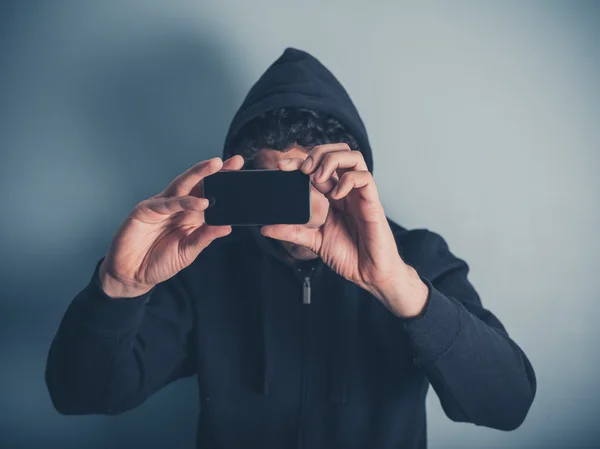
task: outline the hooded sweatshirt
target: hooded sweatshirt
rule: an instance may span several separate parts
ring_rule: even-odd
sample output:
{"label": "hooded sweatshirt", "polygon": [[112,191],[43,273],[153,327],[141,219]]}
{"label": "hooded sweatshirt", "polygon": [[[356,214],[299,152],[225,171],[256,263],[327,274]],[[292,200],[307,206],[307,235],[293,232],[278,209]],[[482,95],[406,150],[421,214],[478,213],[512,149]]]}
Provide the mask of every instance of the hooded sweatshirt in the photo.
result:
{"label": "hooded sweatshirt", "polygon": [[[182,377],[196,376],[200,403],[196,447],[216,449],[259,448],[423,448],[427,447],[425,401],[429,385],[433,387],[449,420],[504,430],[516,429],[525,419],[536,392],[536,379],[530,362],[494,314],[485,308],[468,278],[469,265],[451,252],[444,238],[429,229],[407,229],[388,218],[401,259],[416,270],[429,291],[425,307],[417,317],[401,318],[390,313],[379,301],[364,290],[336,274],[320,260],[291,264],[285,261],[271,241],[254,228],[236,227],[231,234],[210,244],[190,266],[136,298],[110,298],[103,291],[97,274],[103,258],[99,259],[89,282],[69,304],[50,349],[46,369],[46,382],[55,408],[62,414],[118,414],[134,408],[164,386]],[[371,171],[373,167],[371,150],[364,124],[344,88],[316,58],[301,50],[287,49],[254,85],[232,121],[225,143],[223,157],[232,155],[232,143],[244,125],[265,111],[279,107],[305,107],[334,114],[355,137]]]}

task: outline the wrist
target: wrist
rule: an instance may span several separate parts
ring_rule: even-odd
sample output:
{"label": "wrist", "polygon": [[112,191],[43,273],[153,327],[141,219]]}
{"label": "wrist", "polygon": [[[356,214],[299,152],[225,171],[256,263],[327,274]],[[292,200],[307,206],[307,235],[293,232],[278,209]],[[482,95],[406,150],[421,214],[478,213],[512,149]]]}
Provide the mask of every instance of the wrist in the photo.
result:
{"label": "wrist", "polygon": [[121,281],[117,277],[110,273],[106,263],[106,259],[104,259],[100,265],[98,275],[101,288],[106,295],[114,299],[121,298],[131,298],[140,296],[150,291],[152,287],[135,285]]}
{"label": "wrist", "polygon": [[388,282],[375,287],[373,295],[382,302],[390,312],[399,317],[404,318],[412,318],[418,316],[424,310],[429,294],[429,287],[423,282],[414,268],[402,262],[395,276]]}

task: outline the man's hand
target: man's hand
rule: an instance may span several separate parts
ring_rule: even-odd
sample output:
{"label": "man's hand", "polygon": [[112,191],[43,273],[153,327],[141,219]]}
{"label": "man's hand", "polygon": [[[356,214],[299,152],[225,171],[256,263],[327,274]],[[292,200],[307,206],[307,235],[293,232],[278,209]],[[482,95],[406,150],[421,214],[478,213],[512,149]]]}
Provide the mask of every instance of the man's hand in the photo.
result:
{"label": "man's hand", "polygon": [[414,269],[403,262],[398,252],[392,232],[385,215],[374,180],[360,151],[351,151],[347,144],[330,144],[315,147],[306,159],[298,158],[283,159],[279,163],[279,169],[287,171],[300,170],[309,175],[315,188],[327,198],[330,204],[328,215],[324,223],[316,228],[299,225],[270,225],[261,227],[263,235],[305,246],[318,255],[332,270],[373,294],[395,315],[407,317],[417,315],[424,307],[428,293],[426,285],[422,282]]}
{"label": "man's hand", "polygon": [[155,285],[170,278],[193,262],[200,252],[216,239],[227,235],[232,231],[231,226],[210,226],[205,224],[204,211],[208,206],[208,200],[203,197],[203,179],[223,169],[238,170],[242,168],[245,159],[237,155],[223,162],[219,157],[200,162],[175,178],[162,192],[137,204],[119,228],[100,267],[99,276],[104,292],[110,297],[134,297],[147,292]]}

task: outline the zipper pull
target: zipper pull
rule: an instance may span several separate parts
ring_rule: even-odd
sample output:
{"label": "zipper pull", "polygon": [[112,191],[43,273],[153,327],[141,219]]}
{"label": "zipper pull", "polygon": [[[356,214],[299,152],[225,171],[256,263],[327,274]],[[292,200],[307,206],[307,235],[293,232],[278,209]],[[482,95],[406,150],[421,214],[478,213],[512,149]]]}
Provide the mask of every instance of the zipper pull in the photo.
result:
{"label": "zipper pull", "polygon": [[307,276],[304,278],[303,289],[303,304],[310,304],[311,300],[311,285],[310,278],[311,277]]}

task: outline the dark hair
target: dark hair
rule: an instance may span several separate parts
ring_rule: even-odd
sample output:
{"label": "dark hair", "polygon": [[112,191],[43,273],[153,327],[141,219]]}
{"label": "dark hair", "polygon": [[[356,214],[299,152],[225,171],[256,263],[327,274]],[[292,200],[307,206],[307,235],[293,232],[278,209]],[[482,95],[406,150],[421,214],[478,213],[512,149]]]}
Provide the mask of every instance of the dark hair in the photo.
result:
{"label": "dark hair", "polygon": [[253,159],[260,150],[266,148],[282,151],[294,144],[307,147],[331,143],[347,143],[352,150],[359,150],[356,140],[336,118],[330,114],[305,108],[287,108],[283,107],[266,112],[257,117],[242,127],[237,137],[232,144],[232,154],[241,154],[247,162],[247,168],[251,168]]}

